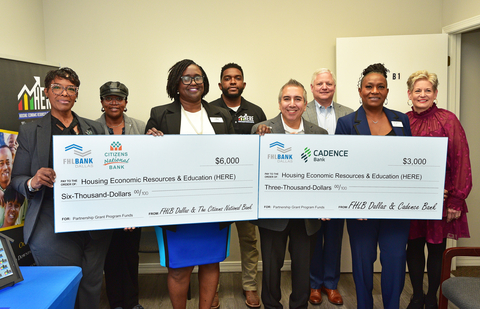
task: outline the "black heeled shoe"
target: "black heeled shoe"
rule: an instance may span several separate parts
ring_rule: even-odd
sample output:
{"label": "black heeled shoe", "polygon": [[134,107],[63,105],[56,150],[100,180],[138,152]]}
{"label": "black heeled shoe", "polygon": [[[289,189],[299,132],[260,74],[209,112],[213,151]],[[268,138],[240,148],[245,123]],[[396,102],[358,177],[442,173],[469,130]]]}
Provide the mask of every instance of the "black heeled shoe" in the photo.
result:
{"label": "black heeled shoe", "polygon": [[408,306],[407,305],[407,309],[422,309],[424,308],[425,300],[425,295],[423,294],[419,297],[414,297],[413,295]]}
{"label": "black heeled shoe", "polygon": [[425,307],[425,309],[438,309],[437,299],[436,295],[432,296],[429,296],[428,293],[425,297],[425,303],[424,301]]}

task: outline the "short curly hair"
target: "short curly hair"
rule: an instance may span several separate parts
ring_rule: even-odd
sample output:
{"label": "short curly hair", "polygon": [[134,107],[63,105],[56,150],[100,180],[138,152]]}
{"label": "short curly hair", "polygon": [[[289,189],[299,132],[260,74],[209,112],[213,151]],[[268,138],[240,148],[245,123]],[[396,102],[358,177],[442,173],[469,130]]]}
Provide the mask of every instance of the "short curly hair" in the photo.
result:
{"label": "short curly hair", "polygon": [[201,66],[196,63],[192,60],[188,59],[183,60],[179,61],[172,66],[169,70],[169,74],[168,74],[166,90],[169,97],[174,100],[179,100],[178,87],[179,83],[184,71],[191,65],[195,65],[201,70],[203,78],[204,90],[202,97],[203,98],[208,94],[209,90],[209,82],[206,73]]}
{"label": "short curly hair", "polygon": [[432,85],[433,91],[437,91],[438,87],[439,84],[437,75],[434,73],[430,73],[426,70],[420,70],[411,74],[406,83],[407,83],[408,90],[412,92],[414,87],[415,82],[419,80],[425,80],[429,81]]}
{"label": "short curly hair", "polygon": [[57,77],[69,80],[71,82],[77,87],[81,86],[80,85],[80,81],[78,76],[75,71],[67,67],[63,67],[58,69],[49,71],[46,76],[44,81],[45,87],[45,88],[49,88],[53,80]]}
{"label": "short curly hair", "polygon": [[387,80],[387,73],[390,72],[382,63],[376,63],[370,65],[362,71],[362,73],[359,79],[358,85],[358,88],[361,88],[364,77],[371,73],[377,73],[383,75]]}
{"label": "short curly hair", "polygon": [[242,78],[244,78],[244,74],[243,70],[241,66],[235,63],[228,63],[222,67],[220,76],[220,80],[222,80],[224,71],[228,69],[233,68],[237,69],[241,72]]}

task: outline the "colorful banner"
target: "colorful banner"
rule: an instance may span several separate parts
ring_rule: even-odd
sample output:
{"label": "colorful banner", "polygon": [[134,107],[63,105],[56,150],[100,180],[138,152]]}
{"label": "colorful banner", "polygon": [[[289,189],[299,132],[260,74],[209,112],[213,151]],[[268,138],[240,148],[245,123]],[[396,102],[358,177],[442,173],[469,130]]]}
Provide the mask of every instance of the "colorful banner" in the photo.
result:
{"label": "colorful banner", "polygon": [[44,78],[50,70],[58,69],[59,66],[36,63],[4,58],[0,58],[0,129],[0,148],[6,144],[11,153],[0,149],[0,178],[1,182],[0,201],[0,231],[14,240],[12,246],[20,266],[29,266],[34,264],[30,249],[23,241],[23,222],[27,206],[26,200],[20,205],[12,202],[5,204],[3,200],[4,190],[10,181],[12,168],[16,150],[16,135],[20,125],[34,120],[43,116],[50,111],[50,104],[44,93]]}
{"label": "colorful banner", "polygon": [[17,132],[20,124],[34,120],[43,116],[50,110],[50,104],[44,93],[44,79],[48,71],[59,68],[57,66],[53,66],[0,58],[0,100],[1,104],[0,119],[0,128]]}
{"label": "colorful banner", "polygon": [[17,258],[20,266],[29,266],[34,264],[29,246],[23,243],[23,225],[25,218],[28,203],[24,196],[16,191],[10,186],[12,170],[16,152],[18,146],[17,139],[18,132],[4,130],[0,130],[0,232],[14,240],[12,247]]}

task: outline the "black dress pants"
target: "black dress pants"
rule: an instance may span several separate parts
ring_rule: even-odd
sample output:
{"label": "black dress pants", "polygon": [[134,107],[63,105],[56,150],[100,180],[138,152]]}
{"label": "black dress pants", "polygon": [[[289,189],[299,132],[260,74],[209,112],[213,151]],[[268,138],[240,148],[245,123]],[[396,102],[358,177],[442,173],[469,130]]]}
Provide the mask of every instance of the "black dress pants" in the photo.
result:
{"label": "black dress pants", "polygon": [[137,228],[132,231],[126,231],[119,229],[114,230],[110,246],[105,261],[104,267],[106,287],[106,291],[111,309],[121,307],[125,309],[130,309],[138,304],[139,287],[138,286],[138,272],[139,258],[138,253],[141,234],[141,228]]}
{"label": "black dress pants", "polygon": [[284,231],[275,231],[259,227],[263,265],[262,286],[262,291],[261,295],[263,304],[266,309],[275,308],[283,308],[280,302],[281,298],[281,290],[280,286],[281,272],[284,262],[287,240],[289,240],[289,245],[288,247],[291,259],[292,292],[289,299],[289,307],[293,309],[302,308],[307,308],[310,290],[309,281],[309,270],[310,262],[316,240],[316,232],[311,236],[307,235],[304,219],[291,219]]}

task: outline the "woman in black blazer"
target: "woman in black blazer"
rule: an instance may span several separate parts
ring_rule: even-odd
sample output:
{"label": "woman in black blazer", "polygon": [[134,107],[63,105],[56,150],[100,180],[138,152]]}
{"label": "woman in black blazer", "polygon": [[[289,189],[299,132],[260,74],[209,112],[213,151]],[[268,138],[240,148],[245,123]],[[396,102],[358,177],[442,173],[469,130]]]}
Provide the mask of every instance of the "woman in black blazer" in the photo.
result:
{"label": "woman in black blazer", "polygon": [[[198,275],[200,291],[199,296],[199,308],[210,309],[216,291],[219,275],[219,262],[224,260],[228,255],[228,248],[230,233],[229,223],[203,223],[199,224],[188,224],[164,227],[155,227],[159,244],[161,265],[168,267],[168,289],[173,308],[185,308],[190,278],[194,266],[199,265]],[[152,108],[150,117],[146,126],[146,133],[155,135],[172,134],[233,134],[234,130],[229,112],[221,108],[209,104],[202,98],[208,93],[209,87],[208,79],[203,69],[193,61],[187,59],[178,62],[170,69],[167,84],[167,94],[175,101],[169,104]]]}
{"label": "woman in black blazer", "polygon": [[[409,233],[410,220],[370,219],[348,219],[347,224],[352,254],[353,274],[356,287],[357,299],[357,307],[366,309],[373,308],[373,265],[377,257],[377,243],[380,249],[380,260],[382,264],[381,286],[384,309],[398,309],[400,296],[403,289],[405,277],[406,245]],[[387,69],[381,64],[374,64],[369,66],[363,71],[358,88],[362,106],[355,112],[343,117],[338,120],[335,134],[370,135],[411,136],[409,121],[405,114],[385,108],[384,103],[388,95],[387,80]]]}

